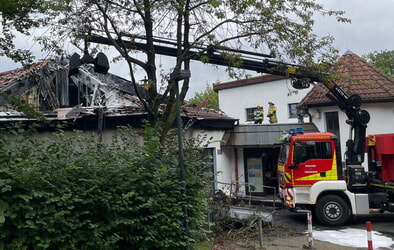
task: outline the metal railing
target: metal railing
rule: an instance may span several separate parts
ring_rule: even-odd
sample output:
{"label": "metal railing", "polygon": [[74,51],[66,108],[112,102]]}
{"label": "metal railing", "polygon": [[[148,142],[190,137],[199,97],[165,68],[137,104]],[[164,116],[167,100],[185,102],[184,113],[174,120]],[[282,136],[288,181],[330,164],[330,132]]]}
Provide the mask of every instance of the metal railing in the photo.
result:
{"label": "metal railing", "polygon": [[[251,205],[252,201],[252,200],[259,201],[268,201],[266,200],[260,199],[258,198],[263,198],[262,196],[254,195],[253,196],[253,192],[250,192],[251,188],[255,188],[257,184],[252,184],[247,182],[243,182],[235,181],[232,180],[230,183],[215,181],[216,184],[219,184],[223,186],[220,190],[224,192],[228,197],[238,199],[247,199],[249,205]],[[264,185],[260,185],[258,186],[264,189],[270,189],[274,190],[272,196],[270,195],[264,195],[264,197],[271,197],[272,204],[273,210],[276,210],[277,192],[277,188],[275,187]],[[239,191],[242,187],[245,191],[243,192],[239,192]],[[249,192],[246,191],[249,190]]]}

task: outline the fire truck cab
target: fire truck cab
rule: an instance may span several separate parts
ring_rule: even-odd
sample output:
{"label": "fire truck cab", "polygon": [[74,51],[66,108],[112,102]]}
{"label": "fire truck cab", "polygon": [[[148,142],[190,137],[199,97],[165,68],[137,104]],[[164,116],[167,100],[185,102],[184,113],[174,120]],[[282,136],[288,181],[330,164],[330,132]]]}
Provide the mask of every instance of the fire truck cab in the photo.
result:
{"label": "fire truck cab", "polygon": [[[345,224],[352,215],[360,215],[369,214],[371,209],[378,209],[382,212],[387,211],[394,212],[393,199],[394,186],[390,182],[381,178],[381,171],[376,168],[372,168],[373,171],[366,172],[362,165],[343,165],[337,136],[331,133],[312,133],[304,134],[301,127],[284,133],[281,138],[281,148],[278,162],[279,194],[285,207],[294,211],[301,209],[313,211],[316,217],[322,224],[330,226],[339,226]],[[376,162],[371,158],[371,162]]]}

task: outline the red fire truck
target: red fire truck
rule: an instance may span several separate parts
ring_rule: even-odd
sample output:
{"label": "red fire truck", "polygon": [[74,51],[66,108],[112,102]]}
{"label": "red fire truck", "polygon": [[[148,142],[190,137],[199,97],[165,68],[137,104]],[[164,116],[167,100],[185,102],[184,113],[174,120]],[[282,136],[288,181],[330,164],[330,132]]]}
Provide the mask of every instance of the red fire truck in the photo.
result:
{"label": "red fire truck", "polygon": [[[383,134],[366,136],[366,128],[370,118],[369,113],[361,108],[361,98],[357,95],[349,96],[334,82],[330,81],[326,82],[321,79],[312,79],[321,82],[331,92],[326,94],[331,100],[335,101],[348,118],[347,122],[350,127],[350,133],[353,138],[349,138],[346,144],[346,150],[344,164],[342,162],[339,141],[336,135],[329,133],[310,133],[304,134],[300,128],[296,128],[283,134],[281,138],[282,143],[278,163],[279,193],[285,207],[291,210],[310,210],[322,224],[330,226],[339,226],[345,224],[351,216],[369,214],[373,210],[394,212],[394,134]],[[295,79],[292,87],[301,88],[308,84],[305,80]],[[368,172],[362,165],[365,153],[367,153],[368,163]]]}

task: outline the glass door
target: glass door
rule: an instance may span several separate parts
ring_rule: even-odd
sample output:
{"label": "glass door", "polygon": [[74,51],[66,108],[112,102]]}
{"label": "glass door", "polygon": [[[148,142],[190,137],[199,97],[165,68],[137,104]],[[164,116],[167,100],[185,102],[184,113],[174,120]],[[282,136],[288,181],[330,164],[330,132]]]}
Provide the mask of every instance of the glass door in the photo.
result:
{"label": "glass door", "polygon": [[260,193],[264,192],[263,181],[262,158],[247,158],[247,169],[249,188],[249,192],[252,193]]}

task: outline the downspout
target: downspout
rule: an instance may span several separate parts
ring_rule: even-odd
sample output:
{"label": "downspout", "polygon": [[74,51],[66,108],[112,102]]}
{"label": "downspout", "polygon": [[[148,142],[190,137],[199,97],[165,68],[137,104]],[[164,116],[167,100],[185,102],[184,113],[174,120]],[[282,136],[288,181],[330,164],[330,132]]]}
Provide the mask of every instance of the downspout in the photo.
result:
{"label": "downspout", "polygon": [[103,108],[101,105],[98,109],[98,131],[97,131],[99,138],[101,144],[102,141],[103,132],[104,118],[104,113]]}
{"label": "downspout", "polygon": [[234,151],[235,165],[235,183],[236,181],[235,188],[235,192],[238,193],[239,191],[239,171],[238,166],[239,168],[238,163],[238,151],[236,147],[234,147]]}

